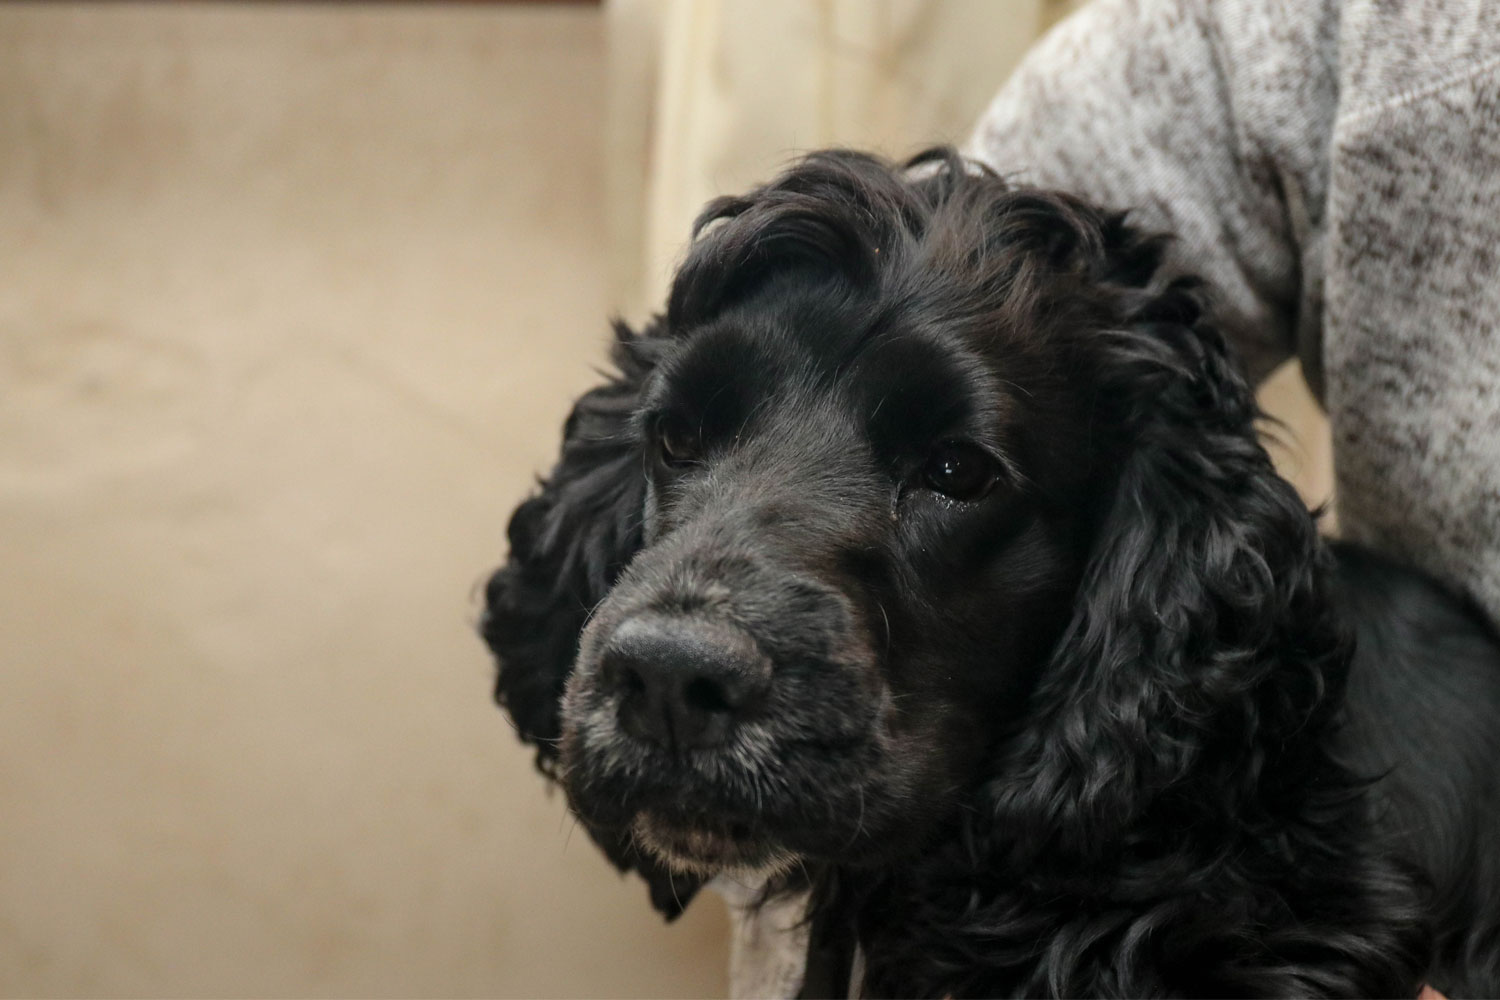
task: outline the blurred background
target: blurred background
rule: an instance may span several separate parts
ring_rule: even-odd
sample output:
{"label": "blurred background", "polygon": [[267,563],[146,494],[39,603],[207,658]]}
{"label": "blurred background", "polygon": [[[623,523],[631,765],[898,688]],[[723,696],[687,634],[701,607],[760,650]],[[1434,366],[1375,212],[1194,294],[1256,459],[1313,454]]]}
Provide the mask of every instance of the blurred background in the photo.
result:
{"label": "blurred background", "polygon": [[[600,4],[13,3],[0,8],[0,846],[0,992],[7,995],[390,996],[714,996],[726,990],[727,925],[722,904],[706,894],[671,928],[649,911],[641,884],[615,876],[539,777],[490,697],[492,666],[473,632],[479,583],[504,554],[504,518],[549,463],[570,399],[596,380],[611,312],[639,319],[653,309],[699,205],[765,177],[798,151],[837,142],[901,155],[936,141],[959,141],[1026,47],[1071,5],[1051,0],[622,0]],[[1293,370],[1274,378],[1265,398],[1292,426],[1278,458],[1312,501],[1328,497],[1326,435]]]}

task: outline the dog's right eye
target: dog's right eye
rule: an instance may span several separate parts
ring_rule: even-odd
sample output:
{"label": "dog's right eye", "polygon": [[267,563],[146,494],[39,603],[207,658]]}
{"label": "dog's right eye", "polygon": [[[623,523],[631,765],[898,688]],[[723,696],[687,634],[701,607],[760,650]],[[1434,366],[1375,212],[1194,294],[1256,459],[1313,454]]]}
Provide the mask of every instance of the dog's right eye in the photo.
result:
{"label": "dog's right eye", "polygon": [[671,468],[681,468],[694,464],[699,460],[701,452],[701,443],[697,435],[685,422],[673,417],[662,417],[656,423],[656,449],[660,462],[665,466]]}
{"label": "dog's right eye", "polygon": [[984,497],[995,484],[999,474],[997,463],[987,452],[973,444],[961,441],[950,441],[939,445],[929,457],[922,471],[923,482],[929,489],[958,501],[973,501]]}

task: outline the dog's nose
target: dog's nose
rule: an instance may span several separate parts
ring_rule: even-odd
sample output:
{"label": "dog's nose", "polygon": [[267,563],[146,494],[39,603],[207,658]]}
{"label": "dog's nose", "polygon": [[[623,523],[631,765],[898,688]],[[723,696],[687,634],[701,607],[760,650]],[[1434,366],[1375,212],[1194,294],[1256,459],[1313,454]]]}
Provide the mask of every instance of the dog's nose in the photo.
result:
{"label": "dog's nose", "polygon": [[725,743],[737,723],[760,706],[771,684],[771,664],[749,635],[729,624],[696,619],[649,615],[628,619],[617,628],[600,657],[604,680],[620,694],[619,721],[626,734],[669,748],[706,748]]}

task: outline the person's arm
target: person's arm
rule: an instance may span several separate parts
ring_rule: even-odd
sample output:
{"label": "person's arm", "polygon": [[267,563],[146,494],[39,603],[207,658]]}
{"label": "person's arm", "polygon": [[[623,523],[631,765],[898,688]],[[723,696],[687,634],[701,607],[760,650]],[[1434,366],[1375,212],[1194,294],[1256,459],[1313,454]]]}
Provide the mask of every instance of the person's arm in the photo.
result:
{"label": "person's arm", "polygon": [[[978,122],[967,151],[1009,178],[1070,191],[1109,207],[1130,209],[1136,223],[1176,233],[1175,262],[1211,279],[1226,328],[1257,381],[1302,346],[1316,351],[1321,304],[1320,233],[1326,186],[1326,148],[1336,103],[1337,3],[1331,0],[1097,0],[1057,27],[1032,51]],[[1320,375],[1313,357],[1310,381]]]}

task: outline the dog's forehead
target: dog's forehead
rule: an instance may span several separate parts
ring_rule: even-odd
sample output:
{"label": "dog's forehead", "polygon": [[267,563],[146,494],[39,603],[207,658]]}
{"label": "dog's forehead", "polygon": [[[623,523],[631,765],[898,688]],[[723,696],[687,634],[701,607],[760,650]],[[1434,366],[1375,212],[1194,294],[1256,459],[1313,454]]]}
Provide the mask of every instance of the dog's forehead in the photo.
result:
{"label": "dog's forehead", "polygon": [[928,440],[954,428],[994,439],[1016,414],[1018,387],[1005,370],[1004,352],[984,351],[961,333],[895,313],[876,314],[815,304],[811,307],[768,314],[738,312],[688,335],[664,372],[663,391],[675,404],[698,413],[745,414],[777,403],[832,398],[876,438]]}

